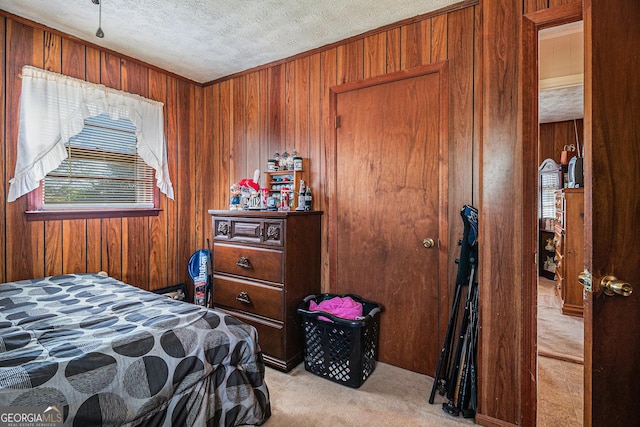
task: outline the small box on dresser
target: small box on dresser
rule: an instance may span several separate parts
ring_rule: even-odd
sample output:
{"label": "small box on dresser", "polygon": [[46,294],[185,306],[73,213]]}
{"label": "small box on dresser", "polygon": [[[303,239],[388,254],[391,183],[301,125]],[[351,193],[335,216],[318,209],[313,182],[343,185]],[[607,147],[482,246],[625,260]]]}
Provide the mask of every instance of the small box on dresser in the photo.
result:
{"label": "small box on dresser", "polygon": [[287,372],[302,361],[304,348],[302,322],[297,313],[297,306],[307,295],[320,293],[321,223],[321,211],[295,211],[287,212],[210,210],[213,229],[213,297],[212,306],[256,327],[265,362],[270,366]]}

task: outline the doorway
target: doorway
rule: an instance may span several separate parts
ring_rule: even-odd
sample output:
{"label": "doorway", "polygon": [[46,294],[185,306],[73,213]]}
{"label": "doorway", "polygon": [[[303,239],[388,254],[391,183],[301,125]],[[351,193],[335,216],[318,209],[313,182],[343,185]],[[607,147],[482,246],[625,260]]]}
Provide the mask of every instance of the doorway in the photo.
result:
{"label": "doorway", "polygon": [[[572,109],[556,101],[556,113],[550,113],[544,103],[550,94],[540,94],[537,88],[558,92],[557,100],[566,101],[572,98],[565,94],[575,89],[575,75],[583,71],[573,69],[565,70],[570,77],[545,76],[549,67],[541,62],[545,57],[539,39],[548,38],[542,43],[555,44],[547,39],[552,35],[575,32],[576,22],[582,21],[582,6],[577,2],[571,5],[526,15],[523,28],[524,62],[523,87],[535,88],[535,96],[525,96],[523,106],[523,141],[526,147],[537,147],[525,162],[525,179],[531,182],[530,188],[538,188],[538,171],[532,167],[540,165],[545,158],[554,158],[559,164],[567,162],[562,157],[562,151],[568,150],[570,145],[576,150],[575,138],[577,126],[573,121],[577,116],[557,116],[558,112],[566,113]],[[582,412],[583,372],[580,358],[584,353],[574,349],[572,357],[566,357],[556,347],[551,349],[545,335],[538,341],[540,334],[552,335],[558,332],[542,322],[573,323],[573,328],[580,328],[581,322],[562,313],[562,288],[558,290],[557,285],[562,285],[562,280],[556,280],[557,274],[549,278],[540,278],[540,269],[531,270],[531,283],[536,291],[531,294],[533,308],[530,319],[532,326],[531,340],[535,354],[536,380],[532,396],[538,397],[531,402],[536,412],[537,426],[557,425],[559,412],[564,421],[574,425],[582,425],[583,416]],[[538,264],[546,260],[540,258],[545,254],[541,248],[546,245],[541,236],[542,229],[555,229],[554,225],[543,227],[538,216],[539,208],[538,194],[528,195],[532,208],[531,217],[531,247],[538,255]],[[563,125],[574,132],[565,132],[565,140],[559,148],[554,147],[545,152],[544,141],[546,128],[553,128],[556,124],[543,125],[539,122],[553,123],[557,121],[559,130]],[[556,234],[551,233],[554,245],[558,243]],[[564,387],[555,392],[549,385]],[[564,403],[558,400],[563,396],[570,397]],[[561,41],[555,49],[566,48]],[[585,102],[581,101],[579,106],[582,114]],[[549,312],[556,317],[549,319]],[[542,77],[547,77],[546,81],[540,81]]]}
{"label": "doorway", "polygon": [[447,250],[439,244],[448,234],[446,221],[447,165],[446,161],[448,93],[446,63],[443,62],[332,88],[332,112],[336,118],[334,153],[331,157],[336,159],[332,184],[330,235],[331,291],[340,294],[355,294],[383,305],[383,312],[380,317],[378,361],[433,376],[437,365],[438,350],[445,331],[448,307],[447,264]]}

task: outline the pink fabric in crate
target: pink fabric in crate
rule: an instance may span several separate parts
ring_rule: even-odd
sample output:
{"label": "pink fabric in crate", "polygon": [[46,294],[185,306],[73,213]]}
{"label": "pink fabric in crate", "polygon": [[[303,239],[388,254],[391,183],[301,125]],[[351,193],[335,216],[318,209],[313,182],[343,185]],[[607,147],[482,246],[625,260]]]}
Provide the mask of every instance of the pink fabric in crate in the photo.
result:
{"label": "pink fabric in crate", "polygon": [[[318,305],[314,300],[310,300],[309,311],[324,311],[341,318],[352,320],[362,316],[363,310],[362,304],[347,296],[348,297],[336,297],[322,301]],[[331,321],[325,317],[321,316],[317,318],[326,321]]]}

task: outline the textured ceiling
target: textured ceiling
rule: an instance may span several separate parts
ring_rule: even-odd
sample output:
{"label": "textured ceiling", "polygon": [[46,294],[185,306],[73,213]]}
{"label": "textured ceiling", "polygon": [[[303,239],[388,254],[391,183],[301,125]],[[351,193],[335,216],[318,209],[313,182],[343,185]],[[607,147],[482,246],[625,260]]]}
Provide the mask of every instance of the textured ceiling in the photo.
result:
{"label": "textured ceiling", "polygon": [[156,66],[197,82],[202,83],[284,58],[354,36],[379,27],[441,8],[459,2],[459,0],[179,0],[102,0],[102,28],[105,34],[103,40],[95,36],[99,18],[99,7],[90,0],[0,0],[0,9]]}
{"label": "textured ceiling", "polygon": [[[460,0],[162,0],[102,0],[102,28],[105,35],[103,39],[95,36],[99,19],[99,7],[90,0],[0,0],[0,9],[36,22],[94,44],[137,59],[197,82],[202,83],[279,60],[390,24],[454,4]],[[541,122],[559,121],[582,117],[582,87],[543,91],[540,95],[539,114]]]}

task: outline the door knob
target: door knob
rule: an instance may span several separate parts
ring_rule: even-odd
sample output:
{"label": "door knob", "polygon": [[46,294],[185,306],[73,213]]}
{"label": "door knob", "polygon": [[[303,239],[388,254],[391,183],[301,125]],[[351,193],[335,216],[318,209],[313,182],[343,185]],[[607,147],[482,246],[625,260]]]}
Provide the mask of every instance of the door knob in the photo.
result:
{"label": "door knob", "polygon": [[[596,282],[597,289],[594,290],[597,292],[602,291],[605,295],[610,296],[617,294],[626,297],[630,296],[633,291],[632,286],[628,283],[618,279],[614,276],[608,275]],[[586,291],[591,292],[593,291],[593,277],[589,271],[586,270],[580,273],[577,280],[584,286]]]}
{"label": "door knob", "polygon": [[433,239],[429,238],[425,238],[423,241],[423,246],[426,248],[431,248],[435,246],[435,242]]}

